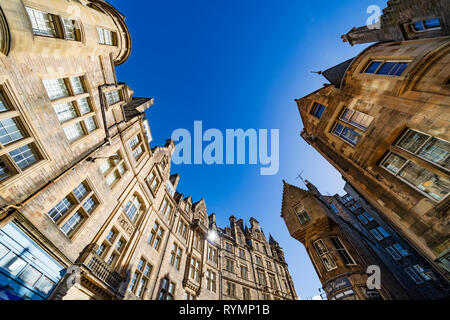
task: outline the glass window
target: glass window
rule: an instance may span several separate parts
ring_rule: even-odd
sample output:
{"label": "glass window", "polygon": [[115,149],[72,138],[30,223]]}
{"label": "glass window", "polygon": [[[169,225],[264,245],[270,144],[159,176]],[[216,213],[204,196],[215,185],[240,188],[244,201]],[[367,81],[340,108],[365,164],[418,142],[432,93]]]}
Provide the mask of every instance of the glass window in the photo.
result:
{"label": "glass window", "polygon": [[374,74],[387,75],[396,76],[400,76],[407,67],[409,63],[407,62],[383,61],[385,62],[376,61],[372,61],[367,68],[365,72],[365,73]]}
{"label": "glass window", "polygon": [[81,213],[80,212],[76,212],[75,214],[71,216],[69,220],[61,227],[61,231],[68,236],[70,236],[73,232],[81,223],[83,219],[83,217]]}
{"label": "glass window", "polygon": [[77,117],[77,114],[74,107],[72,102],[66,102],[61,104],[55,105],[53,107],[55,112],[60,123],[63,123],[69,120],[73,119]]}
{"label": "glass window", "polygon": [[346,265],[353,265],[356,263],[355,262],[349,253],[346,249],[341,241],[338,237],[330,237],[330,239],[332,242],[337,251]]}
{"label": "glass window", "polygon": [[42,276],[37,282],[35,285],[35,288],[42,293],[46,295],[48,295],[50,291],[51,291],[55,284],[52,280],[45,276]]}
{"label": "glass window", "polygon": [[52,100],[69,96],[69,92],[65,82],[64,79],[60,78],[61,79],[51,79],[43,80],[43,83],[49,97],[51,101]]}
{"label": "glass window", "polygon": [[359,141],[362,135],[353,130],[341,124],[337,123],[334,128],[332,132],[339,137],[353,145],[356,145]]}
{"label": "glass window", "polygon": [[365,73],[374,74],[376,72],[383,62],[381,61],[372,61],[366,70]]}
{"label": "glass window", "polygon": [[34,267],[30,265],[28,265],[20,275],[19,278],[25,283],[31,286],[33,286],[42,275],[42,273],[40,272]]}
{"label": "glass window", "polygon": [[20,140],[25,137],[25,134],[24,134],[18,121],[16,118],[6,118],[8,119],[0,120],[0,143],[5,146],[16,141]]}
{"label": "glass window", "polygon": [[10,152],[9,154],[20,169],[24,170],[32,165],[38,161],[40,159],[39,158],[32,143],[27,145],[23,146],[16,149]]}
{"label": "glass window", "polygon": [[0,244],[0,261],[10,250],[1,243]]}
{"label": "glass window", "polygon": [[386,247],[386,249],[390,254],[393,258],[394,260],[398,260],[402,258],[401,257],[399,253],[392,247],[394,246],[388,246],[390,247]]}
{"label": "glass window", "polygon": [[397,243],[393,245],[394,248],[404,257],[405,257],[409,255],[408,251],[403,248],[400,244]]}
{"label": "glass window", "polygon": [[82,127],[80,123],[78,122],[76,123],[64,128],[64,131],[69,142],[73,142],[77,140],[84,135],[84,132]]}
{"label": "glass window", "polygon": [[77,40],[76,28],[76,24],[77,24],[76,20],[66,19],[68,18],[62,18],[62,23],[64,30],[65,39],[72,40]]}
{"label": "glass window", "polygon": [[27,264],[23,259],[13,252],[9,252],[9,253],[4,259],[0,261],[0,267],[4,269],[13,275],[17,275]]}
{"label": "glass window", "polygon": [[70,198],[66,197],[65,197],[53,208],[50,210],[48,214],[51,219],[56,222],[62,217],[71,209],[74,204],[72,200]]}
{"label": "glass window", "polygon": [[413,279],[416,284],[420,284],[424,282],[420,275],[419,275],[415,269],[411,267],[407,267],[406,269],[405,267],[405,272]]}
{"label": "glass window", "polygon": [[57,36],[54,20],[52,15],[46,12],[26,7],[26,10],[29,16],[32,26],[33,33],[36,35],[55,37]]}
{"label": "glass window", "polygon": [[319,256],[326,270],[329,271],[334,269],[337,268],[333,258],[332,257],[329,253],[327,248],[323,242],[322,240],[318,240],[313,243],[313,248],[314,246],[315,250]]}
{"label": "glass window", "polygon": [[326,107],[320,104],[316,103],[315,103],[312,109],[311,114],[318,118],[322,118],[321,117],[323,113],[326,108]]}

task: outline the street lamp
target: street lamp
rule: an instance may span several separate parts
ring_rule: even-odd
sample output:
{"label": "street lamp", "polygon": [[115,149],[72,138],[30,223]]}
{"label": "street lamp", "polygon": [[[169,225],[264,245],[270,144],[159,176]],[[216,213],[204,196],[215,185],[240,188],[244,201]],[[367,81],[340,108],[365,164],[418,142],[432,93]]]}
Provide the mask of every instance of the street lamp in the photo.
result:
{"label": "street lamp", "polygon": [[85,160],[89,162],[94,162],[99,159],[109,159],[115,161],[121,160],[121,157],[119,155],[115,154],[114,155],[106,157],[89,157]]}

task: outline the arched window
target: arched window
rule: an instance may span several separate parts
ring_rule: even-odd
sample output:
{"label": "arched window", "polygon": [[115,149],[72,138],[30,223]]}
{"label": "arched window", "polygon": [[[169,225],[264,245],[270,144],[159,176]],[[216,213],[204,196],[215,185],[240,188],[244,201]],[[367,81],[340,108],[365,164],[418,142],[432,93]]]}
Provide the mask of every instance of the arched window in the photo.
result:
{"label": "arched window", "polygon": [[127,203],[124,209],[124,212],[130,220],[134,223],[137,219],[139,216],[140,211],[143,210],[143,205],[138,196],[137,195],[133,195],[133,196]]}

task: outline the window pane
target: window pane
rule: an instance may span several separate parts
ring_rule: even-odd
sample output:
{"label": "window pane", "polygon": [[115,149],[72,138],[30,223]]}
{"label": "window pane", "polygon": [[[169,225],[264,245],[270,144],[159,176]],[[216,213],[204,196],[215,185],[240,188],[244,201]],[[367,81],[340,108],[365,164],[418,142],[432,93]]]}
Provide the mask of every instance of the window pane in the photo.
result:
{"label": "window pane", "polygon": [[19,140],[25,137],[25,136],[18,121],[16,119],[12,118],[8,118],[0,121],[0,143],[5,146],[11,143]]}
{"label": "window pane", "polygon": [[38,157],[36,153],[32,144],[29,144],[12,151],[9,153],[10,155],[13,159],[16,164],[23,170],[27,168],[37,162],[39,158]]}
{"label": "window pane", "polygon": [[10,250],[1,243],[0,244],[0,261]]}
{"label": "window pane", "polygon": [[78,185],[73,191],[74,194],[78,200],[82,200],[84,197],[88,192],[88,191],[84,183],[82,183]]}
{"label": "window pane", "polygon": [[22,281],[31,286],[33,286],[42,275],[42,273],[37,270],[37,269],[30,265],[28,265],[24,270],[19,277]]}
{"label": "window pane", "polygon": [[424,158],[444,167],[450,170],[450,143],[433,137],[426,144],[418,154]]}
{"label": "window pane", "polygon": [[94,117],[90,117],[85,120],[85,124],[88,132],[92,132],[93,130],[97,129],[96,121],[95,123]]}
{"label": "window pane", "polygon": [[410,161],[400,173],[399,175],[404,179],[412,184],[420,190],[427,194],[433,198],[438,201],[442,200],[450,191],[450,180],[443,176],[439,176],[416,164]]}
{"label": "window pane", "polygon": [[11,173],[10,169],[9,168],[6,164],[1,158],[0,161],[0,181],[1,181],[7,178]]}
{"label": "window pane", "polygon": [[48,95],[51,101],[59,98],[66,97],[69,95],[66,84],[65,85],[64,79],[49,79],[47,80],[43,80],[43,83]]}
{"label": "window pane", "polygon": [[88,113],[92,112],[92,111],[91,107],[87,98],[82,98],[77,101],[79,110],[80,111],[80,115],[84,115]]}
{"label": "window pane", "polygon": [[337,124],[334,129],[333,132],[334,133],[339,136],[344,128],[344,126],[340,124]]}
{"label": "window pane", "polygon": [[378,70],[377,74],[385,75],[389,75],[392,68],[397,64],[394,62],[385,62],[382,67]]}
{"label": "window pane", "polygon": [[69,235],[80,225],[83,218],[83,216],[78,212],[77,212],[61,227],[61,231],[67,235]]}
{"label": "window pane", "polygon": [[80,94],[85,92],[82,82],[81,77],[71,77],[70,80],[72,86],[73,92],[75,95]]}
{"label": "window pane", "polygon": [[69,142],[73,142],[75,141],[84,135],[84,132],[82,127],[80,123],[79,122],[65,128],[64,127],[64,131]]}
{"label": "window pane", "polygon": [[56,37],[56,32],[55,27],[52,16],[49,13],[29,8],[26,9],[31,21],[33,33],[37,35],[49,36]]}
{"label": "window pane", "polygon": [[396,63],[396,64],[391,70],[389,73],[389,75],[398,76],[400,76],[407,67],[408,65],[408,63],[402,62],[398,63]]}
{"label": "window pane", "polygon": [[425,26],[428,28],[435,28],[440,27],[441,23],[440,25],[440,19],[436,18],[434,19],[426,20],[425,22]]}
{"label": "window pane", "polygon": [[351,117],[352,116],[354,111],[350,109],[346,108],[345,109],[341,116],[341,120],[346,121],[344,122],[349,122]]}
{"label": "window pane", "polygon": [[106,181],[109,186],[111,186],[116,181],[119,179],[116,172],[115,172],[111,173],[111,174],[107,176]]}
{"label": "window pane", "polygon": [[14,275],[16,275],[24,268],[27,263],[21,258],[16,254],[14,252],[10,252],[0,263],[0,267],[4,269],[10,273]]}
{"label": "window pane", "polygon": [[382,63],[382,62],[377,61],[373,61],[366,70],[365,73],[369,73],[371,74],[375,73],[378,68]]}
{"label": "window pane", "polygon": [[77,117],[77,114],[74,107],[72,102],[61,103],[63,104],[54,105],[53,107],[58,119],[60,123],[62,123]]}
{"label": "window pane", "polygon": [[88,213],[92,213],[96,206],[96,201],[92,198],[94,197],[90,197],[83,203],[83,206],[84,210]]}
{"label": "window pane", "polygon": [[71,40],[77,40],[76,38],[76,34],[75,29],[76,21],[74,20],[63,18],[62,19],[64,29],[65,37],[65,38]]}
{"label": "window pane", "polygon": [[413,130],[408,130],[408,131],[403,137],[397,144],[400,147],[407,150],[412,153],[416,153],[429,137],[429,136]]}
{"label": "window pane", "polygon": [[52,220],[56,222],[57,221],[68,212],[73,205],[72,199],[71,201],[70,198],[65,197],[64,199],[59,202],[56,206],[49,211],[48,215]]}
{"label": "window pane", "polygon": [[358,142],[361,136],[360,134],[349,128],[345,128],[342,132],[341,137],[345,140],[349,142],[354,145],[356,145]]}
{"label": "window pane", "polygon": [[373,119],[373,117],[364,113],[357,111],[356,110],[353,116],[349,122],[354,125],[364,130],[366,130],[368,126],[369,126]]}
{"label": "window pane", "polygon": [[414,22],[413,25],[414,30],[418,31],[422,31],[426,29],[425,28],[424,25],[422,21],[417,21],[419,22]]}
{"label": "window pane", "polygon": [[391,153],[386,159],[383,163],[382,166],[396,174],[402,167],[407,161],[407,160],[402,157],[398,156],[397,154]]}
{"label": "window pane", "polygon": [[55,284],[54,282],[45,276],[42,276],[36,284],[35,287],[36,289],[46,295],[49,293]]}

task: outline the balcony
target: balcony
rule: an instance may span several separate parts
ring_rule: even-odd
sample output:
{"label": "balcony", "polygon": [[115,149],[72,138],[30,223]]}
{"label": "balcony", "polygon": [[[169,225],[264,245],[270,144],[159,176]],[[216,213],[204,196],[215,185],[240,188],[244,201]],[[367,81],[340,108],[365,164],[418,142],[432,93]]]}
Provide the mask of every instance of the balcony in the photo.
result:
{"label": "balcony", "polygon": [[98,256],[96,252],[97,247],[96,245],[91,248],[88,252],[84,260],[83,266],[87,268],[92,274],[111,290],[115,293],[118,293],[120,286],[124,279],[122,276],[107,264],[103,260],[102,258]]}

